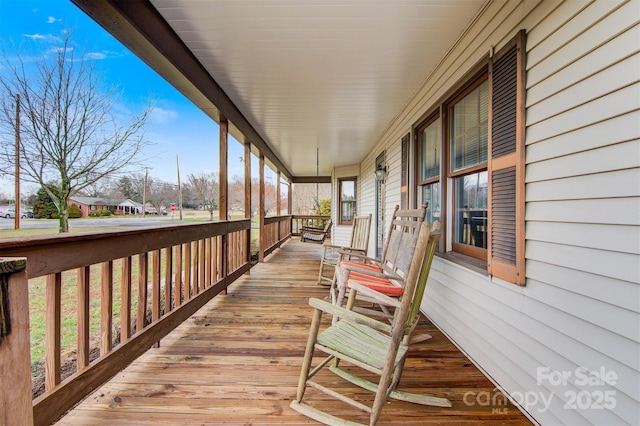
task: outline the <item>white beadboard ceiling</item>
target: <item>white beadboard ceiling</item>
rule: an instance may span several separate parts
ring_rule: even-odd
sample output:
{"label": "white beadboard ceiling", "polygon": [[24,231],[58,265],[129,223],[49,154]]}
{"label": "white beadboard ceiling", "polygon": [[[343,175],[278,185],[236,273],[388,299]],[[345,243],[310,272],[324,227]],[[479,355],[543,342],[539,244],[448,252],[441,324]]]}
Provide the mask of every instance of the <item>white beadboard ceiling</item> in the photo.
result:
{"label": "white beadboard ceiling", "polygon": [[316,146],[320,152],[320,175],[329,175],[334,167],[356,164],[361,161],[482,8],[487,0],[157,0],[151,0],[152,4],[221,87],[294,176],[316,176]]}

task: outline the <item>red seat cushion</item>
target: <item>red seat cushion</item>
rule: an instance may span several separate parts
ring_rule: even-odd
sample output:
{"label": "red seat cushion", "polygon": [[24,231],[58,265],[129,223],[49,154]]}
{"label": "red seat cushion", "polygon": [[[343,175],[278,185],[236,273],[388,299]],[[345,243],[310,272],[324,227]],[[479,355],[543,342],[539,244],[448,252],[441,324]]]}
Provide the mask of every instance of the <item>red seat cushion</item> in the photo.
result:
{"label": "red seat cushion", "polygon": [[[389,296],[401,296],[403,293],[403,289],[397,285],[393,284],[388,278],[376,277],[361,273],[352,271],[349,275],[349,281],[354,281],[367,287]],[[346,286],[349,286],[348,282]]]}
{"label": "red seat cushion", "polygon": [[343,273],[347,271],[346,270],[345,266],[351,266],[378,272],[381,272],[381,268],[376,265],[371,264],[367,264],[355,261],[344,260],[340,262],[340,265]]}

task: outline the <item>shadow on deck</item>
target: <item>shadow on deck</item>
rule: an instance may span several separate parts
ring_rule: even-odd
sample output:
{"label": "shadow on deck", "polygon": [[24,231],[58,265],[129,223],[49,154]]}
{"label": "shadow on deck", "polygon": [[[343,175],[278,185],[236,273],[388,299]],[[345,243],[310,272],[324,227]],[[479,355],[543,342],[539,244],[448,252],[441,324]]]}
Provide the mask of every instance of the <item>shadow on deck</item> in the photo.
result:
{"label": "shadow on deck", "polygon": [[[110,424],[180,424],[316,424],[288,407],[294,397],[312,312],[307,303],[309,297],[325,297],[329,290],[315,284],[320,257],[320,246],[293,239],[232,285],[226,295],[222,294],[213,299],[188,320],[162,340],[159,348],[153,348],[88,397],[60,420],[57,424]],[[392,400],[384,409],[379,424],[530,424],[526,417],[495,389],[492,383],[428,320],[424,319],[416,332],[432,334],[433,338],[412,347],[399,389],[449,398],[453,404],[452,408],[424,407]],[[331,405],[330,412],[366,423],[368,416],[341,402],[330,400],[324,395],[309,389],[306,399],[313,404]],[[370,400],[368,392],[354,388],[353,393],[363,400]],[[337,380],[336,386],[352,386]]]}

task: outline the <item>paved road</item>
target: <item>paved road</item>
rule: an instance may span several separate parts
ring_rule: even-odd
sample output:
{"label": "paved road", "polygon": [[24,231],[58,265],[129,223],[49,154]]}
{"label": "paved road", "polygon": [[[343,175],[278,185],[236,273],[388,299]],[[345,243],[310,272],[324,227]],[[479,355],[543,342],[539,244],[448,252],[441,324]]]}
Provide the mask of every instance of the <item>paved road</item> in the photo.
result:
{"label": "paved road", "polygon": [[[164,226],[175,225],[181,223],[177,215],[173,218],[170,215],[162,217],[147,217],[143,218],[139,217],[125,218],[98,218],[70,219],[69,224],[70,228],[79,227],[131,227]],[[59,223],[57,219],[21,219],[20,224],[20,229],[34,229],[57,228]],[[0,218],[0,230],[14,230],[14,219],[8,219]]]}

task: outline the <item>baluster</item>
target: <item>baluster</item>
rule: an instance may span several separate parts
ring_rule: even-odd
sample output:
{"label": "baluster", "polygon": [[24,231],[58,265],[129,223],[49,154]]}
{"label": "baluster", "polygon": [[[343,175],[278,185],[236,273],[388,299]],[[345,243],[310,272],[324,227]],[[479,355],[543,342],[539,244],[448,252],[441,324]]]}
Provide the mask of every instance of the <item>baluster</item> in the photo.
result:
{"label": "baluster", "polygon": [[227,263],[228,261],[227,275],[235,269],[235,261],[234,257],[235,251],[234,252],[235,246],[234,232],[228,234],[228,254]]}
{"label": "baluster", "polygon": [[184,258],[185,263],[184,268],[184,273],[185,279],[184,277],[183,295],[183,299],[185,303],[190,299],[191,283],[191,243],[185,243]]}
{"label": "baluster", "polygon": [[131,336],[131,299],[132,277],[132,257],[129,256],[122,259],[121,295],[120,321],[121,331],[121,343],[127,342]]}
{"label": "baluster", "polygon": [[214,236],[211,243],[212,249],[211,258],[212,256],[212,277],[213,283],[218,282],[219,278],[218,273],[219,269],[218,268],[219,263],[218,236]]}
{"label": "baluster", "polygon": [[89,363],[90,319],[90,265],[77,269],[78,274],[77,279],[77,370],[79,371],[86,367]]}
{"label": "baluster", "polygon": [[137,319],[136,333],[140,333],[145,326],[146,319],[147,305],[148,268],[148,254],[146,252],[138,255],[139,264],[138,277],[138,296]]}
{"label": "baluster", "polygon": [[212,239],[213,238],[209,237],[205,239],[205,272],[206,270],[205,279],[205,286],[207,287],[211,286],[213,282],[212,277],[212,260],[211,256],[212,246],[211,248],[212,243]]}
{"label": "baluster", "polygon": [[193,269],[192,276],[192,297],[199,294],[201,285],[199,281],[199,246],[198,241],[191,241],[192,249],[192,265]]}
{"label": "baluster", "polygon": [[61,331],[61,295],[62,273],[56,273],[47,276],[46,285],[46,315],[45,338],[45,390],[48,391],[57,385],[60,381]]}
{"label": "baluster", "polygon": [[164,310],[164,315],[167,315],[172,309],[171,297],[172,283],[172,255],[173,251],[172,247],[168,247],[164,249],[165,259],[165,276],[164,289],[165,293]]}
{"label": "baluster", "polygon": [[154,250],[152,254],[152,324],[159,320],[160,316],[160,291],[161,269],[161,254],[160,250]]}
{"label": "baluster", "polygon": [[100,322],[101,336],[100,355],[103,356],[110,352],[112,348],[112,325],[113,303],[113,261],[103,262],[102,264],[101,297],[101,320]]}
{"label": "baluster", "polygon": [[199,293],[207,287],[205,279],[206,265],[205,242],[204,238],[198,241],[199,249],[198,248],[199,257],[199,267],[198,265],[199,276],[198,283]]}
{"label": "baluster", "polygon": [[182,252],[182,245],[176,245],[175,248],[175,259],[174,278],[175,286],[174,299],[174,303],[176,308],[182,305],[182,300],[183,285],[183,281]]}

